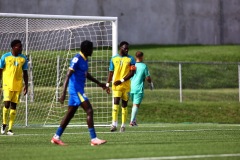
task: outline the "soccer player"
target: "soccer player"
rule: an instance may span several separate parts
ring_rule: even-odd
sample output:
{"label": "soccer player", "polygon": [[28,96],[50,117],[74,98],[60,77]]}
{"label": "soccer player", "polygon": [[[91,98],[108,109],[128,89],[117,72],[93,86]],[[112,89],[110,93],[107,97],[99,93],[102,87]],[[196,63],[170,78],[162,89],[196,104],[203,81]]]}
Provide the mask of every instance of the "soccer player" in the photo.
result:
{"label": "soccer player", "polygon": [[120,130],[120,132],[124,132],[125,130],[125,125],[127,118],[127,104],[129,99],[130,85],[130,78],[134,75],[135,67],[135,62],[134,57],[128,55],[129,47],[129,43],[123,40],[120,44],[120,50],[119,54],[116,55],[111,58],[110,63],[109,70],[109,74],[106,86],[109,87],[109,84],[112,80],[112,89],[113,93],[114,101],[112,112],[112,123],[110,131],[113,132],[117,130],[118,120],[118,113],[120,104],[120,100],[122,100],[122,122]]}
{"label": "soccer player", "polygon": [[8,116],[9,113],[9,123],[8,128],[7,135],[14,135],[12,128],[15,120],[16,114],[16,108],[19,101],[20,96],[23,86],[23,80],[25,85],[24,84],[23,94],[26,95],[28,91],[28,71],[27,73],[28,65],[27,59],[22,53],[22,45],[20,40],[12,40],[11,45],[12,51],[4,54],[1,58],[0,65],[0,76],[2,79],[3,99],[4,103],[3,112],[3,120],[1,128],[1,134],[5,134],[7,126]]}
{"label": "soccer player", "polygon": [[137,126],[136,120],[136,116],[141,103],[144,96],[144,83],[145,79],[149,82],[150,86],[151,91],[152,90],[154,86],[149,73],[147,65],[144,63],[143,62],[143,52],[139,51],[137,51],[135,55],[136,61],[136,65],[135,63],[136,69],[134,76],[131,79],[131,87],[130,96],[133,102],[131,117],[130,126]]}
{"label": "soccer player", "polygon": [[59,100],[63,105],[66,96],[67,88],[68,87],[69,98],[68,105],[68,110],[61,122],[61,123],[56,132],[54,136],[52,137],[51,142],[58,145],[66,145],[66,144],[62,142],[60,138],[70,121],[73,117],[79,106],[81,106],[86,113],[87,115],[87,124],[91,139],[91,143],[90,141],[91,146],[100,145],[105,143],[108,141],[104,140],[98,139],[95,131],[94,125],[93,114],[93,109],[91,104],[88,98],[85,94],[84,90],[86,79],[90,80],[94,82],[104,89],[106,89],[107,88],[105,83],[101,83],[91,75],[88,71],[88,56],[91,56],[93,52],[93,43],[90,41],[86,40],[81,43],[81,51],[74,56],[70,63],[70,66],[66,76],[66,78],[63,85],[63,92]]}

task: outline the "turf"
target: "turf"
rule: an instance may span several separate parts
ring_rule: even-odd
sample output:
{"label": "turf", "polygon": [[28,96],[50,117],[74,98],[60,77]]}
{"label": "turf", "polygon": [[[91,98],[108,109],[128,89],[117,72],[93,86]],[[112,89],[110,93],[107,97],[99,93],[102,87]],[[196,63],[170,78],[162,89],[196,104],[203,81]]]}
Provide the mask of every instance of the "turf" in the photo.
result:
{"label": "turf", "polygon": [[[232,125],[208,123],[203,124],[199,123],[188,124],[184,123],[173,124],[167,123],[160,123],[156,124],[141,124],[137,127],[127,127],[125,133],[115,132],[113,133],[109,132],[109,127],[100,127],[96,128],[98,137],[108,141],[105,145],[90,147],[89,134],[86,127],[70,127],[66,129],[61,139],[69,146],[59,146],[50,143],[50,140],[56,129],[57,128],[15,128],[15,136],[0,135],[0,144],[1,148],[0,153],[0,159],[9,160],[15,159],[22,160],[34,159],[35,160],[50,160],[54,159],[61,160],[86,159],[120,159],[136,158],[149,159],[154,157],[158,159],[163,159],[163,157],[177,157],[182,160],[181,156],[193,156],[200,155],[204,157],[204,159],[218,159],[223,154],[227,154],[227,157],[221,157],[221,160],[228,159],[240,159],[240,143],[240,125]],[[208,158],[207,156],[211,155],[214,157]]]}

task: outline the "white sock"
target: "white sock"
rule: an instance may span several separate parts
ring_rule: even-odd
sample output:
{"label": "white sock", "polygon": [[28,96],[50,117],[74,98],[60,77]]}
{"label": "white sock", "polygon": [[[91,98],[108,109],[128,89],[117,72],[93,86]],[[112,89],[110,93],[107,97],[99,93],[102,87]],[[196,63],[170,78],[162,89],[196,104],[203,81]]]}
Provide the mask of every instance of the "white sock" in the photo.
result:
{"label": "white sock", "polygon": [[112,125],[117,127],[118,123],[117,120],[116,122],[112,122]]}
{"label": "white sock", "polygon": [[55,134],[54,137],[56,139],[60,139],[60,137],[59,136]]}

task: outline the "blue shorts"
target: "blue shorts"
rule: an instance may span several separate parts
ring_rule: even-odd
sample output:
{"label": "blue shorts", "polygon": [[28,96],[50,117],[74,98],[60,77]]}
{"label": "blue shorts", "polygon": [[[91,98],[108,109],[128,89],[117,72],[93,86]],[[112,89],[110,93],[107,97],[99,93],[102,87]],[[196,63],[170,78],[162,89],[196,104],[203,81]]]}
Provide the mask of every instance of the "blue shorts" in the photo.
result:
{"label": "blue shorts", "polygon": [[81,103],[87,100],[88,100],[88,99],[84,92],[82,93],[78,92],[74,94],[69,94],[69,97],[68,106],[72,106],[79,107]]}
{"label": "blue shorts", "polygon": [[133,102],[133,104],[140,104],[142,101],[144,94],[145,93],[130,93],[130,96]]}

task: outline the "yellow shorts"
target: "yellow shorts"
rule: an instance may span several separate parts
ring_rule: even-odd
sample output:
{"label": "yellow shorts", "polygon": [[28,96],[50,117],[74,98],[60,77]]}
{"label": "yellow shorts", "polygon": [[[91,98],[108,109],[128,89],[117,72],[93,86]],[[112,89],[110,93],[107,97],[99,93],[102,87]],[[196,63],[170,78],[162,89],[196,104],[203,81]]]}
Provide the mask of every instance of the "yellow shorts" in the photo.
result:
{"label": "yellow shorts", "polygon": [[129,92],[125,91],[113,91],[113,97],[120,97],[122,100],[127,101],[129,100]]}
{"label": "yellow shorts", "polygon": [[9,101],[14,103],[18,103],[19,101],[21,92],[19,91],[14,91],[4,90],[3,93],[3,101]]}

